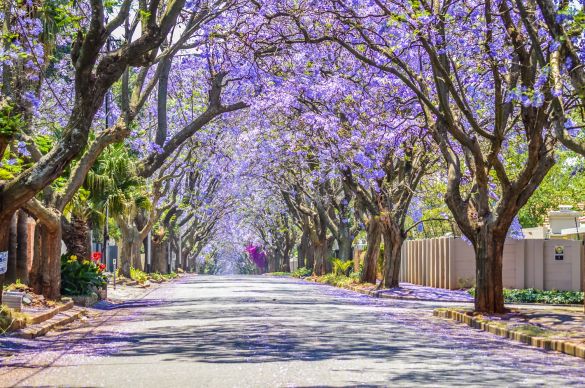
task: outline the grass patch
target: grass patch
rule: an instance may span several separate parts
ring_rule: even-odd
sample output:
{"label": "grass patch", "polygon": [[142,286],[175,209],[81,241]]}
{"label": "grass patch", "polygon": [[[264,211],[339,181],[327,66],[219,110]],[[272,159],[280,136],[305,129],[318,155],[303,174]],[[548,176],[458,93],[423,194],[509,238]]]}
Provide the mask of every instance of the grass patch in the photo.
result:
{"label": "grass patch", "polygon": [[540,327],[528,324],[523,324],[525,325],[520,325],[508,328],[511,330],[518,333],[534,337],[549,337],[557,334],[553,331],[544,329]]}
{"label": "grass patch", "polygon": [[272,276],[291,276],[291,273],[289,272],[278,271],[276,272],[270,272],[265,274],[265,275]]}

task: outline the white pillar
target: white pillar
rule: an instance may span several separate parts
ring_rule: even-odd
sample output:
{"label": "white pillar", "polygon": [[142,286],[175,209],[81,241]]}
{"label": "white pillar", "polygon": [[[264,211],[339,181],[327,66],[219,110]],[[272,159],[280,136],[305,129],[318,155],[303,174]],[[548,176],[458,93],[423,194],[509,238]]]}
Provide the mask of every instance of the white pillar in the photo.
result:
{"label": "white pillar", "polygon": [[147,259],[146,257],[147,263],[147,267],[149,271],[152,271],[152,255],[151,248],[152,250],[151,239],[151,233],[149,230],[147,237]]}

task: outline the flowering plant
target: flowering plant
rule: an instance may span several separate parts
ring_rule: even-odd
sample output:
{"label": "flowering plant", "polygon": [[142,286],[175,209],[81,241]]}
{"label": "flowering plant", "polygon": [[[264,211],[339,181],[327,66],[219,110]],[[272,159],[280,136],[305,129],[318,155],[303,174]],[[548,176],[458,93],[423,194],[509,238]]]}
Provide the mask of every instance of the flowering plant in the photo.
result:
{"label": "flowering plant", "polygon": [[89,295],[97,290],[105,288],[107,284],[107,280],[103,272],[105,265],[99,263],[94,260],[85,260],[80,262],[75,255],[63,255],[61,258],[61,293],[64,295]]}
{"label": "flowering plant", "polygon": [[249,256],[251,260],[257,267],[261,269],[265,267],[266,263],[266,254],[262,249],[261,247],[250,244],[245,249]]}

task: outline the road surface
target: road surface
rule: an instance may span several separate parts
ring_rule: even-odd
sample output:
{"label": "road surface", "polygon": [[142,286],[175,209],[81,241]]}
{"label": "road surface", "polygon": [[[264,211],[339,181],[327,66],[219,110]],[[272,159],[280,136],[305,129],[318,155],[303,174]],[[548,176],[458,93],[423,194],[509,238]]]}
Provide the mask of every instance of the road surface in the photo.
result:
{"label": "road surface", "polygon": [[64,331],[53,333],[35,342],[7,338],[0,340],[0,347],[15,354],[0,363],[0,386],[212,387],[418,386],[546,386],[561,387],[585,385],[585,362],[581,359],[529,347],[460,325],[431,317],[433,303],[374,299],[328,286],[308,283],[293,279],[244,276],[187,276],[174,283],[166,284],[137,299],[116,306],[104,304],[99,315]]}

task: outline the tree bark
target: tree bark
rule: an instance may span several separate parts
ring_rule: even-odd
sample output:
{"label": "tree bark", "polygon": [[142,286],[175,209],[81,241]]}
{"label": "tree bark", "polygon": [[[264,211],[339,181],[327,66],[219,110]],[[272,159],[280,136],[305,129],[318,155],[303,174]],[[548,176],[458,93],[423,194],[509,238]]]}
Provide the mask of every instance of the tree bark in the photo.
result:
{"label": "tree bark", "polygon": [[167,266],[168,258],[168,245],[166,240],[163,240],[163,238],[158,236],[153,236],[153,241],[151,245],[152,251],[152,266],[153,272],[157,272],[163,274],[167,274],[168,264]]}
{"label": "tree bark", "polygon": [[364,265],[360,277],[360,281],[364,283],[371,283],[376,284],[377,276],[377,263],[380,251],[381,235],[381,225],[379,219],[376,217],[371,217],[368,224],[367,235],[367,249],[364,261]]}
{"label": "tree bark", "polygon": [[121,246],[119,258],[121,275],[130,278],[130,269],[131,267],[142,270],[142,263],[140,259],[140,245],[143,243],[139,232],[135,226],[126,224],[122,221],[118,219],[118,225],[120,226],[121,236]]}
{"label": "tree bark", "polygon": [[475,304],[475,311],[487,313],[502,313],[506,312],[504,304],[502,270],[503,256],[503,252],[506,235],[496,235],[490,226],[482,226],[476,236],[477,239],[474,245],[476,260],[476,281]]}
{"label": "tree bark", "polygon": [[18,212],[15,212],[10,220],[9,229],[9,242],[7,270],[5,277],[6,283],[14,283],[16,280],[16,269],[17,257],[18,245],[17,230]]}
{"label": "tree bark", "polygon": [[289,272],[291,271],[290,260],[290,254],[292,247],[291,245],[294,244],[291,240],[291,243],[287,243],[285,246],[283,253],[283,257],[282,266],[281,270],[284,272]]}
{"label": "tree bark", "polygon": [[[12,213],[7,213],[0,216],[0,252],[8,252],[9,244],[9,239],[10,229],[9,227],[10,221],[13,215]],[[5,279],[5,274],[0,274],[0,289],[1,291],[4,284]],[[0,292],[0,305],[2,302],[2,292]]]}
{"label": "tree bark", "polygon": [[142,259],[141,250],[142,245],[142,241],[138,238],[139,239],[135,240],[132,252],[132,266],[136,269],[143,271],[145,270]]}
{"label": "tree bark", "polygon": [[132,235],[130,235],[127,240],[122,233],[122,238],[120,254],[120,267],[121,275],[130,278],[130,268],[142,270],[142,268],[139,251],[139,246],[140,242],[136,242],[136,239],[132,238]]}
{"label": "tree bark", "polygon": [[352,247],[353,239],[349,234],[341,233],[341,238],[339,242],[338,240],[339,247],[339,251],[338,258],[344,261],[349,260],[352,258]]}
{"label": "tree bark", "polygon": [[313,242],[314,250],[314,273],[319,276],[326,274],[326,259],[328,248],[327,239],[324,239],[317,242]]}
{"label": "tree bark", "polygon": [[29,256],[29,226],[28,228],[29,218],[27,213],[22,210],[18,211],[17,232],[17,245],[18,243],[17,252],[16,274],[16,278],[25,284],[29,284],[29,262],[33,261]]}
{"label": "tree bark", "polygon": [[307,263],[307,259],[309,248],[310,241],[309,232],[305,229],[307,228],[303,227],[302,235],[301,236],[300,243],[298,247],[298,268],[306,267]]}
{"label": "tree bark", "polygon": [[189,271],[189,267],[188,254],[187,250],[183,249],[182,248],[181,257],[182,261],[181,265],[182,269],[186,272]]}
{"label": "tree bark", "polygon": [[47,299],[58,299],[60,296],[61,274],[61,228],[55,225],[49,226],[41,222],[37,226],[35,230],[35,254],[30,275],[30,285],[36,293],[44,295]]}
{"label": "tree bark", "polygon": [[272,252],[268,252],[266,259],[267,259],[267,272],[275,272],[277,267],[277,260],[275,251],[270,251]]}
{"label": "tree bark", "polygon": [[310,238],[307,244],[305,258],[305,267],[309,269],[313,269],[314,268],[315,256],[315,248]]}
{"label": "tree bark", "polygon": [[394,225],[384,225],[382,235],[384,243],[384,268],[383,279],[381,286],[385,288],[392,288],[399,287],[399,280],[401,260],[401,254],[404,238],[402,233],[399,228]]}
{"label": "tree bark", "polygon": [[62,220],[64,234],[63,236],[63,240],[67,248],[68,253],[71,255],[75,255],[80,260],[89,260],[91,255],[91,247],[89,242],[90,240],[90,229],[87,220],[73,215],[70,222]]}

